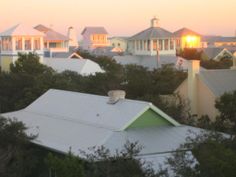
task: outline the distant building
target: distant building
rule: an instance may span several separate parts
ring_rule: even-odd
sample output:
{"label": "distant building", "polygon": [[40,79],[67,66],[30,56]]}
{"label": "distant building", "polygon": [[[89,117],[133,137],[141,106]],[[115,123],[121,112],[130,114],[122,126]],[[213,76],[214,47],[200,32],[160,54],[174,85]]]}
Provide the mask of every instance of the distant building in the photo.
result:
{"label": "distant building", "polygon": [[128,48],[128,37],[112,37],[110,38],[109,39],[110,45],[111,47],[120,49],[122,52],[126,52]]}
{"label": "distant building", "polygon": [[230,69],[206,70],[200,70],[200,60],[187,60],[188,64],[188,78],[184,81],[182,83],[174,92],[180,94],[181,98],[189,102],[191,114],[196,114],[200,116],[207,115],[214,121],[216,116],[219,114],[215,106],[215,101],[222,95],[227,92],[231,92],[236,90],[236,58],[234,58],[234,66]]}
{"label": "distant building", "polygon": [[159,51],[159,54],[175,54],[175,50],[176,48],[173,35],[172,33],[160,27],[158,21],[160,21],[156,18],[151,19],[151,27],[147,29],[136,34],[129,39],[130,43],[129,42],[130,48],[129,46],[130,52],[134,55],[157,55],[157,51]]}
{"label": "distant building", "polygon": [[102,73],[104,72],[98,64],[88,59],[77,59],[59,58],[44,58],[42,63],[52,68],[56,71],[59,72],[67,71],[72,71],[76,72],[81,75],[94,75],[97,73]]}
{"label": "distant building", "polygon": [[150,28],[147,29],[140,32],[129,38],[128,49],[129,52],[134,55],[146,55],[150,56],[157,55],[157,53],[161,55],[175,55],[176,53],[176,49],[186,48],[199,48],[201,43],[200,44],[201,39],[200,35],[198,33],[194,32],[193,31],[186,28],[181,29],[173,33],[165,29],[160,27],[158,18],[154,18],[152,19],[151,20],[151,24]]}
{"label": "distant building", "polygon": [[85,50],[90,50],[90,51],[98,47],[105,47],[109,46],[108,35],[108,33],[104,27],[85,27],[81,34],[82,34],[83,38],[82,45],[81,47]]}
{"label": "distant building", "polygon": [[236,52],[236,48],[234,49],[229,50],[226,48],[217,47],[213,47],[211,48],[203,48],[202,50],[204,55],[203,56],[204,58],[203,59],[207,60],[212,59],[218,61],[222,60],[223,59],[228,59],[232,60],[235,52]]}
{"label": "distant building", "polygon": [[175,39],[176,45],[176,49],[193,48],[201,48],[201,35],[196,32],[193,31],[187,28],[183,28],[173,33]]}
{"label": "distant building", "polygon": [[69,44],[69,38],[66,36],[62,34],[57,32],[52,29],[40,24],[35,27],[34,28],[39,31],[43,33],[44,33],[44,48],[45,52],[53,53],[54,52],[68,52],[69,48],[68,42]]}
{"label": "distant building", "polygon": [[19,24],[12,27],[1,33],[0,32],[1,44],[1,55],[0,53],[1,59],[1,67],[3,71],[9,71],[9,67],[11,63],[14,63],[18,58],[18,53],[26,53],[33,52],[37,54],[38,54],[41,59],[43,58],[44,50],[44,44],[43,40],[44,34],[38,31],[31,27],[26,26],[22,24]]}
{"label": "distant building", "polygon": [[205,48],[220,47],[225,48],[232,47],[236,47],[236,38],[235,36],[231,37],[214,36],[203,36],[202,41],[202,46]]}

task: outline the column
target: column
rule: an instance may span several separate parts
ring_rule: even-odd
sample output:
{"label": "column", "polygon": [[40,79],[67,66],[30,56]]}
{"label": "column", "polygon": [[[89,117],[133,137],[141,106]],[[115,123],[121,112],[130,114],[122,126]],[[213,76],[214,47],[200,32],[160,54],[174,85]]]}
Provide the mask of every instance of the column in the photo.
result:
{"label": "column", "polygon": [[16,38],[14,37],[10,37],[12,38],[11,41],[12,48],[12,52],[15,52],[16,48]]}
{"label": "column", "polygon": [[168,50],[171,50],[171,45],[170,47],[171,41],[171,39],[169,39],[168,42]]}
{"label": "column", "polygon": [[44,44],[43,37],[40,37],[40,50],[44,50]]}
{"label": "column", "polygon": [[151,38],[150,43],[150,52],[152,56],[153,53],[153,40]]}
{"label": "column", "polygon": [[162,48],[164,52],[165,49],[165,39],[162,39]]}

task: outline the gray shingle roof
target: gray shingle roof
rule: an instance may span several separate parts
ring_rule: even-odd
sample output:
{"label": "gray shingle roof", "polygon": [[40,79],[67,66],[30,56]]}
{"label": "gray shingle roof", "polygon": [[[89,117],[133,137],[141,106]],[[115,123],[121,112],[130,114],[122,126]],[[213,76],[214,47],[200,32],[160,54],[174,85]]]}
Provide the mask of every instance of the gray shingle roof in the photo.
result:
{"label": "gray shingle roof", "polygon": [[82,35],[86,32],[90,34],[108,34],[108,33],[104,27],[85,27],[81,34],[82,34]]}
{"label": "gray shingle roof", "polygon": [[202,36],[200,34],[187,28],[182,28],[173,33],[174,36],[176,37],[180,37],[186,35],[195,35]]}
{"label": "gray shingle roof", "polygon": [[168,38],[173,37],[173,34],[170,32],[162,28],[158,27],[151,27],[147,29],[138,33],[130,38],[130,40],[143,40],[147,39]]}
{"label": "gray shingle roof", "polygon": [[225,93],[226,92],[230,92],[236,90],[236,70],[224,69],[221,70],[205,70],[200,72],[199,75],[200,80],[205,83],[210,90],[218,97]]}

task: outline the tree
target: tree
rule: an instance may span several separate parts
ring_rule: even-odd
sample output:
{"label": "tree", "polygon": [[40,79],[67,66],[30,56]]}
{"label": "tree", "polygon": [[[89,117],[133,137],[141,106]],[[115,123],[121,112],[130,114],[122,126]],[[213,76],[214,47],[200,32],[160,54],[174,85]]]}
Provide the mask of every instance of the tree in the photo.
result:
{"label": "tree", "polygon": [[169,166],[169,168],[176,176],[181,177],[230,177],[235,176],[236,172],[236,158],[235,139],[232,139],[224,135],[214,132],[206,132],[201,134],[194,138],[188,139],[186,143],[175,153],[166,161]]}
{"label": "tree", "polygon": [[218,110],[220,113],[220,115],[216,118],[215,127],[219,130],[224,131],[228,133],[236,135],[236,89],[234,92],[228,93],[223,94],[218,100],[216,100],[215,106]]}

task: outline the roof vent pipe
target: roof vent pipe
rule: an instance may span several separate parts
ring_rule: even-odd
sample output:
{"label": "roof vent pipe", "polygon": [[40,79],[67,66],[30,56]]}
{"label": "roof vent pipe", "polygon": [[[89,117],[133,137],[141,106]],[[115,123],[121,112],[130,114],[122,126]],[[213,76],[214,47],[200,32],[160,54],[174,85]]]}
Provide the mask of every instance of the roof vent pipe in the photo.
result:
{"label": "roof vent pipe", "polygon": [[118,102],[119,100],[124,99],[125,99],[126,93],[125,91],[121,90],[112,90],[108,92],[109,99],[108,104],[114,104]]}

